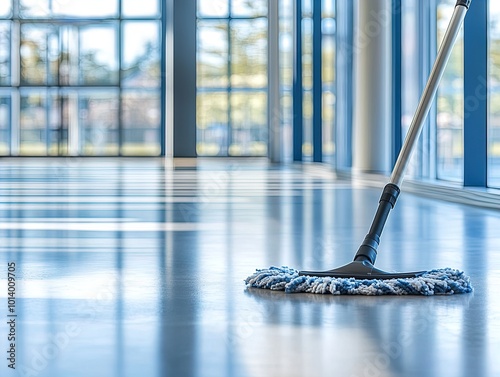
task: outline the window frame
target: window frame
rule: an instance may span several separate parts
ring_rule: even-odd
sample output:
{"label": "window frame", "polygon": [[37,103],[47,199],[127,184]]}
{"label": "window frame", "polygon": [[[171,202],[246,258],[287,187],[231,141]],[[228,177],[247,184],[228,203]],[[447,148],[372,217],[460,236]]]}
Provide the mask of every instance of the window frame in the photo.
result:
{"label": "window frame", "polygon": [[[197,11],[197,25],[201,22],[214,22],[218,21],[226,25],[227,60],[226,65],[226,70],[227,84],[219,86],[201,86],[197,79],[196,89],[197,107],[198,109],[200,97],[209,93],[225,94],[227,97],[227,122],[224,127],[226,131],[225,146],[215,154],[201,152],[198,144],[200,139],[198,126],[196,133],[197,155],[211,157],[264,157],[269,155],[269,149],[268,140],[263,140],[267,147],[266,154],[238,153],[231,153],[231,148],[236,129],[232,118],[234,113],[233,94],[263,94],[266,98],[264,108],[268,111],[267,98],[269,94],[267,78],[268,67],[267,56],[265,66],[266,84],[263,86],[252,87],[248,86],[236,86],[231,82],[232,70],[232,61],[231,63],[233,49],[232,36],[232,24],[247,21],[265,20],[266,26],[266,44],[268,43],[269,21],[267,11],[267,3],[265,14],[251,15],[233,15],[233,0],[227,0],[228,7],[226,15],[204,15]],[[197,57],[199,53],[199,31],[197,26]],[[263,132],[268,133],[268,123],[266,118]],[[199,114],[197,114],[197,124],[199,120]]]}
{"label": "window frame", "polygon": [[[12,34],[10,39],[11,49],[10,79],[8,83],[0,85],[1,92],[10,92],[10,126],[8,132],[10,138],[8,156],[18,156],[23,157],[40,156],[39,154],[21,153],[20,93],[30,89],[39,89],[57,93],[58,98],[63,98],[65,92],[72,89],[85,95],[86,91],[91,89],[100,90],[116,89],[118,93],[118,138],[117,153],[105,154],[86,154],[81,142],[70,146],[68,141],[63,141],[68,149],[68,153],[50,153],[51,146],[46,139],[44,156],[113,157],[127,156],[140,157],[144,156],[152,157],[165,155],[165,132],[166,108],[160,104],[165,103],[166,91],[165,67],[166,63],[166,38],[164,37],[166,28],[166,7],[163,1],[158,1],[158,8],[155,15],[143,16],[126,16],[123,12],[123,0],[117,0],[117,13],[113,15],[82,17],[78,17],[49,14],[45,16],[22,16],[20,9],[20,0],[12,0],[12,13],[7,17],[1,17],[0,20],[8,22]],[[61,83],[58,77],[57,82],[31,83],[22,83],[20,79],[20,53],[20,30],[23,25],[44,25],[53,25],[57,30],[58,41],[61,37],[60,33],[61,27],[70,26],[78,28],[88,25],[92,27],[99,27],[103,25],[110,25],[115,30],[116,70],[118,78],[116,83],[85,83],[80,81],[80,71],[78,67],[78,82],[69,84]],[[159,83],[153,87],[138,85],[128,85],[124,82],[123,69],[124,43],[123,38],[125,25],[130,22],[155,22],[157,26],[157,45],[158,77]],[[139,94],[145,91],[152,91],[160,98],[160,102],[158,122],[153,131],[157,135],[151,146],[155,145],[153,152],[133,154],[124,153],[126,129],[122,115],[122,103],[124,99],[122,93],[136,90]],[[78,125],[78,134],[84,134],[83,123]],[[148,149],[148,143],[141,141],[141,145]],[[49,12],[52,8],[52,1],[48,1]],[[63,129],[64,125],[59,123],[59,129]],[[59,57],[62,50],[58,47]],[[58,151],[62,146],[58,144]],[[50,109],[47,104],[46,111]]]}

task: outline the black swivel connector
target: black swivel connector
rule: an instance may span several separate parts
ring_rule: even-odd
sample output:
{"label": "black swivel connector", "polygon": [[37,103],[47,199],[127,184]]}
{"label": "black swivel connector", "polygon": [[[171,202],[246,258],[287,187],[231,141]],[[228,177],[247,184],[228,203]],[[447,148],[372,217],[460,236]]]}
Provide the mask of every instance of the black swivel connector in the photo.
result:
{"label": "black swivel connector", "polygon": [[378,208],[371,226],[370,230],[357,252],[354,259],[356,261],[368,261],[372,264],[374,264],[377,256],[377,249],[379,245],[381,235],[390,211],[395,205],[400,192],[399,187],[390,183],[385,186],[379,202]]}
{"label": "black swivel connector", "polygon": [[471,3],[471,0],[458,0],[456,4],[456,6],[460,6],[458,5],[464,6],[468,9]]}

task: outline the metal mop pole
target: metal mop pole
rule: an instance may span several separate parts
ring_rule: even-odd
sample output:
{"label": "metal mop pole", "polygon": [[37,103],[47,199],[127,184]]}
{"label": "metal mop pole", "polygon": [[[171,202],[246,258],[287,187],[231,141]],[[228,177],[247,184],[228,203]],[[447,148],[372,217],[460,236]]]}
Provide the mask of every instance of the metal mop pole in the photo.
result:
{"label": "metal mop pole", "polygon": [[381,235],[389,214],[394,207],[400,192],[400,187],[402,183],[407,166],[422,130],[426,118],[431,106],[457,37],[470,4],[472,0],[458,0],[451,19],[438,52],[435,62],[417,108],[401,151],[400,152],[389,182],[384,189],[373,221],[369,231],[351,263],[336,269],[321,272],[301,271],[301,275],[325,276],[366,278],[373,277],[384,279],[417,276],[422,274],[426,271],[399,273],[389,273],[374,267]]}

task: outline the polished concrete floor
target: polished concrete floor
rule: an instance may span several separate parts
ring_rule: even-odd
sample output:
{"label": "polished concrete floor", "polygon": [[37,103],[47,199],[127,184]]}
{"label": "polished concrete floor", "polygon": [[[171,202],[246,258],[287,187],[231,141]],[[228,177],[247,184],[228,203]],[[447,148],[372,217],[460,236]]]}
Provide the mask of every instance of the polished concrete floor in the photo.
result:
{"label": "polished concrete floor", "polygon": [[[310,269],[328,269],[349,261],[367,230],[381,191],[359,183],[336,180],[325,168],[271,168],[263,162],[229,161],[203,161],[194,170],[186,166],[166,170],[158,160],[68,160],[0,160],[0,314],[1,376],[78,377],[142,377],[165,376],[185,377],[322,376],[369,377],[500,376],[500,213],[403,194],[388,223],[382,241],[377,265],[388,270],[421,270],[448,266],[465,270],[471,277],[475,290],[474,294],[440,297],[339,297],[303,294],[293,295],[245,288],[242,280],[256,269],[278,264]],[[8,369],[8,326],[7,275],[9,262],[16,262],[16,371]]]}

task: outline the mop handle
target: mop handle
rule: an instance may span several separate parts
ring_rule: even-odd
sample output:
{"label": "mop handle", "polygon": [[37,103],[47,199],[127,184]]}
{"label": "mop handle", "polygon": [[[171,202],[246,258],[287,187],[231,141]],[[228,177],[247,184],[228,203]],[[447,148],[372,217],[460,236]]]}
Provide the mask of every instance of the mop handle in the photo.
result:
{"label": "mop handle", "polygon": [[471,0],[458,0],[454,9],[452,17],[444,36],[433,67],[417,108],[416,112],[413,118],[402,148],[400,152],[391,176],[390,183],[400,187],[402,183],[407,166],[412,154],[417,141],[421,133],[424,123],[433,101],[443,74],[455,43]]}

